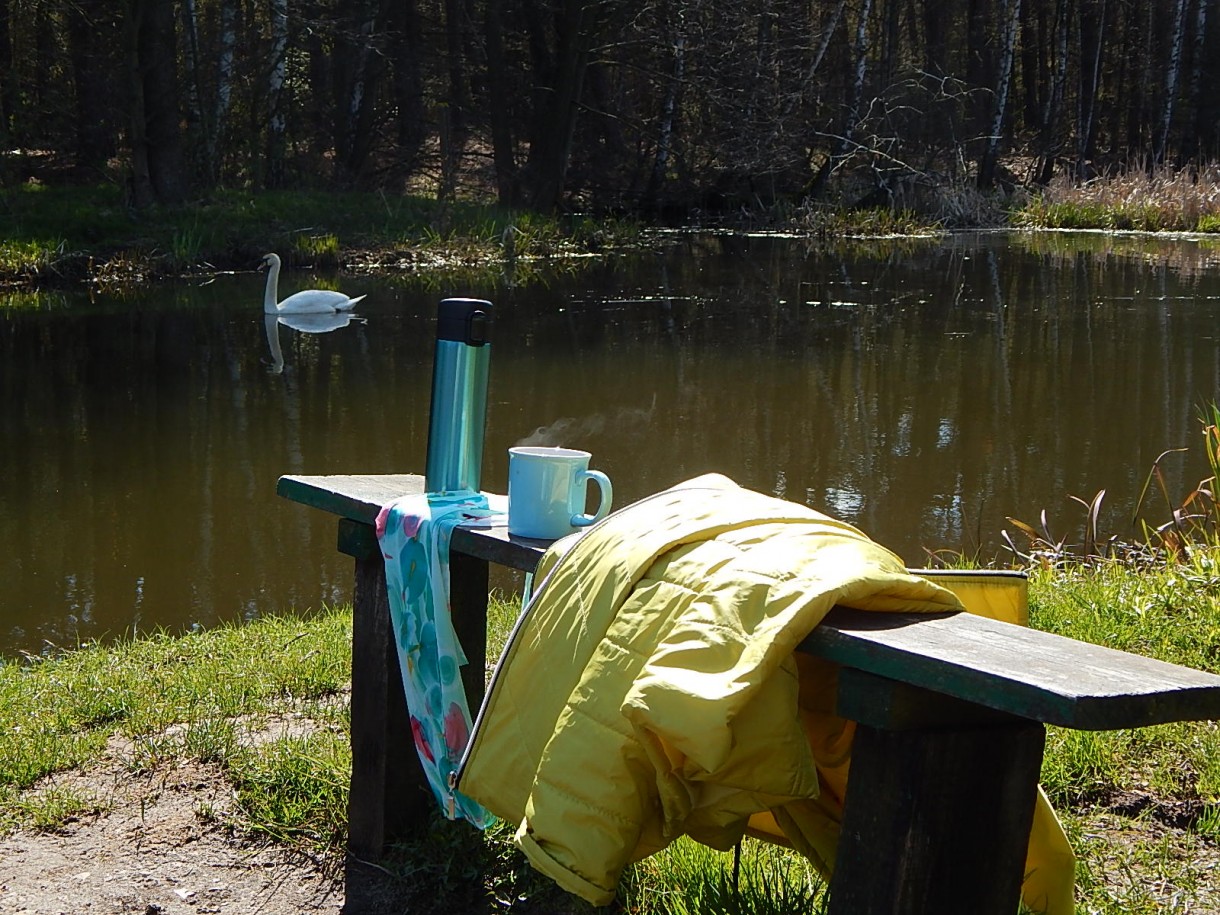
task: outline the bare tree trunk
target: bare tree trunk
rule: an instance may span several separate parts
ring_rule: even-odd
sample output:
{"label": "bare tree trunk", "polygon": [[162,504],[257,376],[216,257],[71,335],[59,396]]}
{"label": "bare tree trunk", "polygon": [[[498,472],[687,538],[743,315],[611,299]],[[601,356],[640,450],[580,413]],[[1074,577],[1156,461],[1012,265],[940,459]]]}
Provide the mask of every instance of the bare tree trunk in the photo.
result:
{"label": "bare tree trunk", "polygon": [[196,0],[181,0],[180,8],[182,25],[183,51],[182,57],[185,69],[185,90],[186,120],[188,135],[192,141],[189,145],[197,158],[196,169],[210,187],[215,182],[215,167],[210,155],[215,146],[213,131],[212,112],[203,104],[203,89],[201,83],[202,66],[199,43]]}
{"label": "bare tree trunk", "polygon": [[1102,35],[1106,11],[1106,0],[1083,0],[1080,19],[1080,82],[1078,98],[1076,137],[1077,143],[1075,173],[1078,179],[1084,177],[1093,153],[1098,91],[1100,82],[1102,51]]}
{"label": "bare tree trunk", "polygon": [[785,122],[792,114],[798,104],[804,104],[811,94],[815,77],[828,50],[841,18],[846,4],[846,0],[838,0],[829,20],[823,29],[820,41],[803,76],[798,92],[789,93],[787,102],[781,112],[780,119]]}
{"label": "bare tree trunk", "polygon": [[679,15],[677,29],[673,42],[673,64],[672,77],[667,87],[660,120],[656,153],[645,196],[646,204],[656,207],[660,192],[668,171],[677,115],[679,94],[685,77],[687,29],[685,17]]}
{"label": "bare tree trunk", "polygon": [[1001,40],[1001,52],[994,96],[994,105],[989,132],[985,141],[984,153],[979,165],[978,187],[986,189],[994,184],[999,148],[1006,112],[1018,31],[1021,1],[1017,0],[1006,0],[1004,29]]}
{"label": "bare tree trunk", "polygon": [[[90,170],[100,170],[115,151],[114,120],[112,116],[115,95],[110,62],[120,58],[107,54],[107,48],[114,45],[117,22],[110,4],[103,0],[80,0],[66,10],[66,23],[75,92],[75,121],[76,159],[78,166]],[[4,132],[5,127],[0,127],[0,137]]]}
{"label": "bare tree trunk", "polygon": [[854,142],[853,136],[858,125],[860,104],[862,99],[867,66],[867,36],[868,22],[872,7],[871,0],[863,0],[859,13],[854,44],[854,74],[849,86],[842,132],[833,151],[822,164],[811,185],[811,196],[818,197],[824,192],[832,173],[850,153]]}
{"label": "bare tree trunk", "polygon": [[[589,49],[596,26],[597,12],[590,8],[595,4],[590,0],[563,0],[555,21],[555,51],[550,84],[542,83],[543,91],[536,96],[540,107],[535,113],[529,158],[526,166],[527,202],[534,209],[545,211],[554,209],[559,202],[564,187],[585,73],[588,65]],[[541,76],[536,67],[535,80]]]}
{"label": "bare tree trunk", "polygon": [[465,148],[467,133],[467,110],[469,106],[464,59],[465,52],[463,37],[464,9],[460,0],[444,0],[443,5],[445,20],[446,54],[448,89],[442,114],[441,143],[441,178],[438,196],[443,200],[451,199],[456,191],[457,175]]}
{"label": "bare tree trunk", "polygon": [[950,11],[946,9],[949,5],[945,0],[922,0],[922,17],[924,28],[924,68],[926,72],[938,78],[948,75],[946,24]]}
{"label": "bare tree trunk", "polygon": [[207,158],[215,170],[214,177],[219,178],[222,172],[221,161],[225,145],[226,127],[231,107],[235,52],[237,41],[237,11],[236,0],[221,0],[219,18],[219,50],[217,62],[217,79],[215,103],[212,119],[213,128],[208,137],[211,145],[207,152]]}
{"label": "bare tree trunk", "polygon": [[0,0],[0,140],[8,142],[12,126],[11,122],[15,111],[17,90],[16,75],[13,64],[13,55],[11,25],[11,0]]}
{"label": "bare tree trunk", "polygon": [[493,148],[493,162],[499,203],[504,206],[515,206],[519,202],[520,192],[507,87],[508,74],[504,54],[501,8],[503,0],[486,0],[484,12],[484,42],[487,61],[487,73],[489,104],[489,116]]}
{"label": "bare tree trunk", "polygon": [[1174,16],[1169,57],[1166,66],[1164,86],[1164,103],[1161,114],[1161,119],[1154,149],[1154,163],[1159,164],[1164,162],[1168,148],[1169,136],[1177,95],[1185,30],[1186,12],[1186,0],[1177,0]]}
{"label": "bare tree trunk", "polygon": [[1069,16],[1069,0],[1057,0],[1054,30],[1054,55],[1048,96],[1040,119],[1040,150],[1042,161],[1037,180],[1042,184],[1048,183],[1053,176],[1055,160],[1059,147],[1057,136],[1067,73]]}
{"label": "bare tree trunk", "polygon": [[409,173],[415,169],[425,136],[424,117],[424,94],[421,66],[423,51],[416,0],[401,0],[390,7],[391,25],[390,30],[394,97],[397,121],[397,141],[403,166]]}
{"label": "bare tree trunk", "polygon": [[1194,127],[1189,133],[1185,151],[1186,158],[1194,158],[1197,154],[1201,140],[1209,130],[1203,119],[1202,75],[1207,25],[1207,16],[1210,0],[1197,0],[1197,4],[1192,64],[1189,91],[1189,98],[1192,106]]}
{"label": "bare tree trunk", "polygon": [[128,11],[129,40],[128,54],[131,94],[130,120],[133,163],[132,203],[139,208],[154,202],[173,205],[185,199],[187,188],[181,135],[179,129],[180,117],[176,68],[174,56],[176,42],[173,0],[130,0]]}
{"label": "bare tree trunk", "polygon": [[271,43],[267,101],[266,170],[265,180],[268,187],[280,187],[285,181],[285,145],[287,123],[284,87],[286,79],[286,58],[289,30],[288,0],[270,0]]}
{"label": "bare tree trunk", "polygon": [[363,170],[371,148],[372,130],[378,75],[374,59],[381,49],[376,46],[378,7],[374,0],[363,0],[353,5],[350,14],[342,19],[343,41],[337,42],[336,103],[335,146],[341,178],[349,182],[357,181]]}

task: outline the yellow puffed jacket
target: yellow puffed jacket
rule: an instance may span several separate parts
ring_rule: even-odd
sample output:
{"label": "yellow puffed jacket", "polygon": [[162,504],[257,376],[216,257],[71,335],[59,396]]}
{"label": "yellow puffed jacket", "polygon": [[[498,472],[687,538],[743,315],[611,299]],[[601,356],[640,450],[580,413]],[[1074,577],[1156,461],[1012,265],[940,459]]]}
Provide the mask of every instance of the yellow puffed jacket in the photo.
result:
{"label": "yellow puffed jacket", "polygon": [[[509,640],[481,711],[456,787],[519,828],[515,839],[536,868],[595,905],[609,903],[624,866],[662,849],[683,833],[716,849],[729,849],[747,832],[795,846],[828,875],[833,865],[854,724],[832,715],[835,667],[793,651],[833,605],[889,612],[943,611],[962,607],[951,591],[908,573],[899,558],[852,527],[799,505],[749,491],[716,474],[685,483],[629,506],[549,551],[538,571],[541,583]],[[1041,795],[1034,833],[1046,832],[1048,852],[1031,856],[1035,884],[1025,886],[1026,902],[1055,915],[1071,915],[1071,851]]]}

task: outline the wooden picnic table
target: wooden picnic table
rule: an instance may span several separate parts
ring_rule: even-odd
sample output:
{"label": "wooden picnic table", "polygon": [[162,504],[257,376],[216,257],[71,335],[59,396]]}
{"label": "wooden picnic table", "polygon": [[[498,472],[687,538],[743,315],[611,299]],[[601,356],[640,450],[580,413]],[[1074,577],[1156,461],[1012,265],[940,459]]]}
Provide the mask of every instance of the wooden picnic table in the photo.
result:
{"label": "wooden picnic table", "polygon": [[[1012,915],[1016,912],[1047,724],[1085,730],[1132,728],[1180,720],[1220,719],[1220,676],[969,614],[871,614],[836,607],[802,644],[799,650],[843,664],[837,698],[837,713],[859,723],[852,750],[852,770],[829,905],[829,914]],[[338,549],[355,558],[351,712],[352,772],[349,806],[349,850],[360,859],[376,860],[389,843],[418,831],[433,813],[434,801],[415,759],[389,614],[384,568],[373,525],[381,506],[403,495],[424,491],[419,475],[283,476],[276,489],[281,496],[339,517]],[[533,571],[548,542],[511,537],[502,520],[475,522],[455,528],[450,546],[451,594],[455,628],[469,660],[462,677],[473,709],[484,695],[489,568],[492,563],[527,572]]]}

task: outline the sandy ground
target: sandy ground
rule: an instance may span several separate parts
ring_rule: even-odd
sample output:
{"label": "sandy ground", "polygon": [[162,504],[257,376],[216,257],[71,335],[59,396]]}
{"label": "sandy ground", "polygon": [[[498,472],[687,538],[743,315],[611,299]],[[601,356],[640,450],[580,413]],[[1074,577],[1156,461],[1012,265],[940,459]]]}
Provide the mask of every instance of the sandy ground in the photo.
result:
{"label": "sandy ground", "polygon": [[138,915],[186,915],[190,913],[285,915],[292,913],[340,913],[345,905],[342,881],[324,874],[312,861],[273,845],[256,845],[235,835],[224,824],[233,799],[220,773],[210,766],[190,765],[162,773],[132,775],[109,769],[64,775],[40,789],[68,788],[107,800],[105,812],[76,819],[57,831],[21,832],[0,840],[0,912],[36,915],[134,913]]}
{"label": "sandy ground", "polygon": [[[232,791],[217,767],[190,762],[159,772],[134,772],[122,764],[120,752],[88,771],[63,773],[38,786],[39,791],[65,791],[98,799],[98,812],[74,818],[55,831],[23,831],[0,838],[0,915],[289,915],[395,915],[421,907],[408,886],[375,868],[353,864],[347,873],[327,873],[319,862],[276,845],[258,842],[236,831]],[[1184,841],[1178,831],[1153,819],[1133,820],[1100,812],[1086,821],[1082,838],[1101,842],[1107,852],[1089,861],[1090,880],[1107,884],[1110,898],[1121,907],[1125,900],[1155,900],[1160,911],[1193,915],[1220,915],[1220,849],[1214,841]],[[1169,881],[1147,881],[1136,863],[1143,855],[1178,858]],[[425,904],[427,911],[445,911]]]}

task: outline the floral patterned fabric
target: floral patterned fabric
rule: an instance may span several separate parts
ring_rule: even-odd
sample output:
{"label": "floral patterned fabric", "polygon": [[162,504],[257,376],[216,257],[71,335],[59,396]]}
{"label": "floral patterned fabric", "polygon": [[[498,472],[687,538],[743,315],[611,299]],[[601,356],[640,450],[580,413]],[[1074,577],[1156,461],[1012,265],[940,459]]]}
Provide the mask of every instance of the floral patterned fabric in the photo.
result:
{"label": "floral patterned fabric", "polygon": [[385,562],[389,604],[414,742],[431,788],[448,819],[463,818],[483,829],[494,819],[480,804],[448,788],[449,775],[459,764],[471,731],[471,717],[459,670],[467,662],[454,630],[450,607],[449,545],[453,527],[464,521],[504,514],[503,498],[467,491],[406,496],[381,508],[375,527]]}

